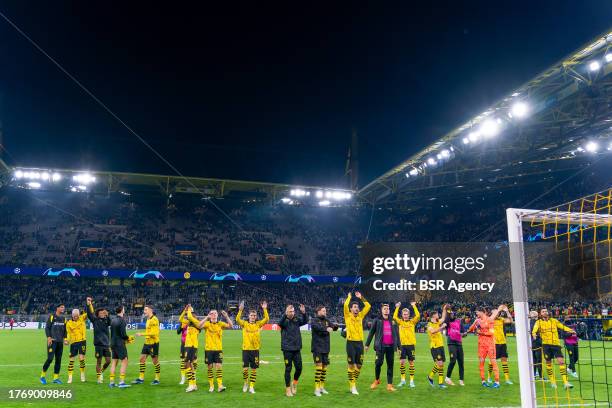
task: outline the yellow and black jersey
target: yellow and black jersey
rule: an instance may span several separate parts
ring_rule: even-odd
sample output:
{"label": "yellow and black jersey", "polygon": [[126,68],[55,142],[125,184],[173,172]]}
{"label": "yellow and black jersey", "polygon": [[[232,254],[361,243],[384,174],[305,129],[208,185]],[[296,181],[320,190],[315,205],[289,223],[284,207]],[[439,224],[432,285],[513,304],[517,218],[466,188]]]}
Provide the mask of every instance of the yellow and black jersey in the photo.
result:
{"label": "yellow and black jersey", "polygon": [[236,319],[237,324],[242,327],[243,340],[242,345],[242,349],[247,351],[252,350],[259,350],[261,345],[260,333],[261,327],[269,321],[269,317],[267,309],[264,309],[264,318],[254,323],[249,323],[248,321],[242,320],[242,310],[239,310]]}
{"label": "yellow and black jersey", "polygon": [[398,324],[399,327],[400,343],[402,346],[407,345],[416,345],[415,326],[419,322],[420,318],[420,313],[415,305],[413,308],[413,317],[406,321],[399,317],[399,308],[395,309],[393,316],[394,321]]}
{"label": "yellow and black jersey", "polygon": [[494,336],[495,344],[500,344],[498,345],[506,344],[506,337],[504,329],[505,321],[505,319],[501,317],[497,317],[494,322]]}
{"label": "yellow and black jersey", "polygon": [[199,344],[199,340],[198,337],[201,330],[199,327],[200,322],[192,315],[191,311],[188,311],[187,314],[186,319],[188,323],[187,333],[185,339],[185,347],[189,347],[198,348]]}
{"label": "yellow and black jersey", "polygon": [[362,310],[356,315],[355,315],[350,311],[349,307],[352,298],[350,293],[345,301],[343,309],[344,311],[344,317],[346,328],[346,339],[349,341],[363,341],[364,337],[363,330],[363,320],[369,311],[371,307],[370,303],[363,298],[362,299],[364,306]]}
{"label": "yellow and black jersey", "polygon": [[564,325],[557,320],[553,318],[549,318],[545,320],[541,319],[537,320],[532,330],[532,335],[536,336],[539,332],[543,345],[549,345],[560,346],[559,336],[558,331],[560,329],[566,332],[571,332],[572,329]]}
{"label": "yellow and black jersey", "polygon": [[151,318],[147,319],[145,330],[145,340],[144,344],[152,344],[159,343],[160,333],[159,320],[154,314]]}
{"label": "yellow and black jersey", "polygon": [[87,320],[87,316],[84,312],[76,320],[72,319],[66,320],[66,324],[67,338],[70,344],[87,340],[86,339],[86,326],[85,321]]}
{"label": "yellow and black jersey", "polygon": [[434,330],[438,330],[443,322],[439,321],[435,322],[430,321],[427,325],[427,332],[429,336],[430,340],[430,348],[432,349],[436,348],[443,347],[444,344],[442,331],[438,331],[434,333],[431,332],[430,329]]}
{"label": "yellow and black jersey", "polygon": [[229,324],[219,321],[216,322],[206,321],[203,327],[205,331],[205,351],[220,351],[223,349],[222,344],[222,340],[223,330],[229,327]]}

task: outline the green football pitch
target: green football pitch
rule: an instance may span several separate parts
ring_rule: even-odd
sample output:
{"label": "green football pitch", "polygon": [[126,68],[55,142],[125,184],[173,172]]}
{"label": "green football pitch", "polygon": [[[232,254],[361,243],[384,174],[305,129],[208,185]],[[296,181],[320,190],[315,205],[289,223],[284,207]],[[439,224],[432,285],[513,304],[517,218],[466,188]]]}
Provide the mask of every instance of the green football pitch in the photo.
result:
{"label": "green football pitch", "polygon": [[[123,389],[109,389],[108,384],[108,369],[105,374],[105,385],[96,384],[91,331],[88,331],[87,382],[81,384],[77,364],[73,384],[41,386],[38,379],[46,355],[44,333],[39,330],[0,331],[0,406],[23,406],[56,407],[65,403],[56,401],[15,401],[8,398],[8,389],[45,388],[72,389],[73,397],[70,407],[180,407],[212,404],[216,407],[263,407],[287,405],[301,407],[347,406],[395,407],[405,403],[414,406],[467,407],[507,407],[520,405],[517,365],[514,339],[509,337],[510,371],[514,385],[502,385],[500,389],[485,389],[480,384],[476,351],[476,339],[470,336],[465,339],[466,370],[464,387],[456,386],[445,389],[432,388],[425,378],[432,365],[426,336],[419,334],[417,340],[416,375],[416,389],[402,388],[394,393],[387,392],[384,387],[386,367],[383,365],[382,386],[373,391],[369,387],[374,377],[374,353],[371,349],[366,355],[358,385],[360,395],[356,396],[348,392],[344,347],[345,341],[337,332],[332,337],[331,363],[325,385],[330,394],[318,398],[313,395],[314,371],[310,351],[310,333],[303,332],[304,347],[303,351],[304,369],[300,382],[297,396],[290,398],[284,397],[283,362],[280,347],[280,332],[262,332],[261,365],[257,375],[256,394],[242,394],[241,353],[241,331],[226,331],[224,337],[224,383],[228,390],[223,393],[209,393],[205,367],[201,360],[198,369],[199,390],[188,394],[184,392],[185,386],[179,384],[179,337],[172,331],[162,331],[160,344],[161,384],[157,386],[148,385],[153,378],[153,366],[148,359],[145,384]],[[143,340],[137,337],[136,343],[128,346],[130,362],[126,381],[130,381],[138,376],[138,359]],[[564,391],[559,391],[559,400],[555,401],[552,389],[547,385],[548,403],[568,404]],[[572,403],[580,401],[581,389],[585,387],[575,381],[576,387],[572,392]],[[60,377],[65,383],[68,357],[65,347]],[[598,349],[588,358],[603,363],[604,349]],[[612,378],[612,372],[597,372],[596,366],[594,378]],[[399,383],[399,363],[396,359],[394,382]],[[452,378],[457,383],[459,370],[455,367]],[[52,365],[47,375],[49,381],[52,377]],[[600,392],[608,393],[607,387],[603,385]],[[612,357],[612,348],[605,353]]]}

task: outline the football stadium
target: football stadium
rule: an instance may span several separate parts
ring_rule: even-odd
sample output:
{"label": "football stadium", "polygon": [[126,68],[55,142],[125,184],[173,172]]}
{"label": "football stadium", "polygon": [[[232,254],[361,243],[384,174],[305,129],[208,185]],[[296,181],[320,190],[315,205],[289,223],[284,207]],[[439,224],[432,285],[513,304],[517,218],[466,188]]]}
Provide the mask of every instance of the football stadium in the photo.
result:
{"label": "football stadium", "polygon": [[[49,160],[29,161],[11,147],[30,143],[14,135],[6,122],[0,132],[0,406],[77,406],[181,407],[199,405],[256,407],[393,406],[491,407],[612,407],[612,29],[596,32],[577,49],[563,48],[565,56],[543,70],[528,69],[530,79],[518,86],[500,85],[504,92],[473,115],[463,115],[453,127],[439,127],[431,140],[414,139],[402,162],[377,163],[387,170],[365,180],[361,171],[367,158],[358,129],[348,133],[341,177],[325,182],[294,182],[279,175],[283,171],[231,164],[227,178],[197,174],[198,159],[175,160],[172,147],[160,147],[131,122],[129,106],[114,107],[91,85],[96,79],[74,71],[57,57],[58,50],[0,7],[2,30],[75,92],[126,138],[123,155],[134,160],[99,161],[114,150],[101,142],[87,158],[64,160],[79,153],[50,139],[41,142]],[[229,152],[216,159],[237,164],[260,152]],[[304,180],[328,159],[308,167],[293,161]],[[134,164],[157,163],[152,172]],[[293,152],[277,151],[280,163]],[[176,138],[177,150],[188,149]]]}

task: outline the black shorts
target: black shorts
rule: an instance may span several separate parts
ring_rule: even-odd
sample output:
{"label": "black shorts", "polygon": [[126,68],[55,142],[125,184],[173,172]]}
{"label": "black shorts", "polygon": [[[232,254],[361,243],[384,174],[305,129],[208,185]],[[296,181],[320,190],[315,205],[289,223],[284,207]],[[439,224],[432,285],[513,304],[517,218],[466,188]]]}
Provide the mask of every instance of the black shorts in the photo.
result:
{"label": "black shorts", "polygon": [[184,359],[187,361],[192,362],[196,360],[197,358],[197,353],[198,349],[195,347],[184,347],[184,353],[183,351]]}
{"label": "black shorts", "polygon": [[116,360],[123,360],[127,358],[128,357],[126,345],[116,345],[111,347],[112,354],[112,358]]}
{"label": "black shorts", "polygon": [[111,357],[111,352],[110,347],[106,346],[95,346],[95,356],[96,358],[105,357]]}
{"label": "black shorts", "polygon": [[184,343],[181,343],[180,350],[180,359],[185,359],[186,355],[185,347]]}
{"label": "black shorts", "polygon": [[222,364],[223,356],[223,352],[219,350],[206,350],[205,353],[205,363],[208,364]]}
{"label": "black shorts", "polygon": [[495,345],[496,353],[496,357],[497,359],[504,358],[508,358],[507,345],[508,344],[497,344]]}
{"label": "black shorts", "polygon": [[550,360],[553,358],[558,358],[563,357],[563,352],[562,354],[561,346],[552,345],[548,345],[544,344],[543,347],[544,360]]}
{"label": "black shorts", "polygon": [[415,345],[402,345],[400,351],[400,359],[406,359],[410,361],[414,361],[415,359]]}
{"label": "black shorts", "polygon": [[445,362],[445,352],[444,347],[439,347],[435,348],[431,348],[431,354],[434,361],[440,361]]}
{"label": "black shorts", "polygon": [[154,343],[152,344],[144,344],[141,353],[143,355],[149,355],[152,357],[157,357],[159,354],[159,343]]}
{"label": "black shorts", "polygon": [[70,345],[70,357],[74,357],[80,354],[81,355],[85,355],[86,353],[86,341],[81,341],[79,342],[75,342],[71,344]]}
{"label": "black shorts", "polygon": [[313,352],[313,359],[315,364],[321,364],[327,366],[330,364],[329,357],[329,353],[319,353]]}
{"label": "black shorts", "polygon": [[247,368],[256,369],[259,367],[259,350],[243,350],[242,352],[242,356],[243,368]]}
{"label": "black shorts", "polygon": [[348,340],[346,346],[347,360],[348,364],[355,364],[360,365],[363,363],[364,347],[362,341],[352,341]]}

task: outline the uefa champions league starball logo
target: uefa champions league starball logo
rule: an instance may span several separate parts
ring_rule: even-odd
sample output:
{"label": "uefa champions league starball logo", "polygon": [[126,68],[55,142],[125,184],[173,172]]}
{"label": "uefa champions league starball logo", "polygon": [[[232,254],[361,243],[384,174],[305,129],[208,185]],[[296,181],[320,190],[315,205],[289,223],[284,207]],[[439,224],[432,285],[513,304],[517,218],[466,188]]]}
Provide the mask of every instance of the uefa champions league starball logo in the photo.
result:
{"label": "uefa champions league starball logo", "polygon": [[261,275],[260,279],[263,281],[265,281],[267,278],[267,276],[265,275]]}
{"label": "uefa champions league starball logo", "polygon": [[14,274],[19,274],[21,273],[21,269],[19,268],[14,268]]}
{"label": "uefa champions league starball logo", "polygon": [[337,283],[338,281],[338,277],[333,277],[333,279],[332,279],[334,283]]}
{"label": "uefa champions league starball logo", "polygon": [[103,270],[102,272],[102,276],[107,277],[109,273],[107,270]]}

